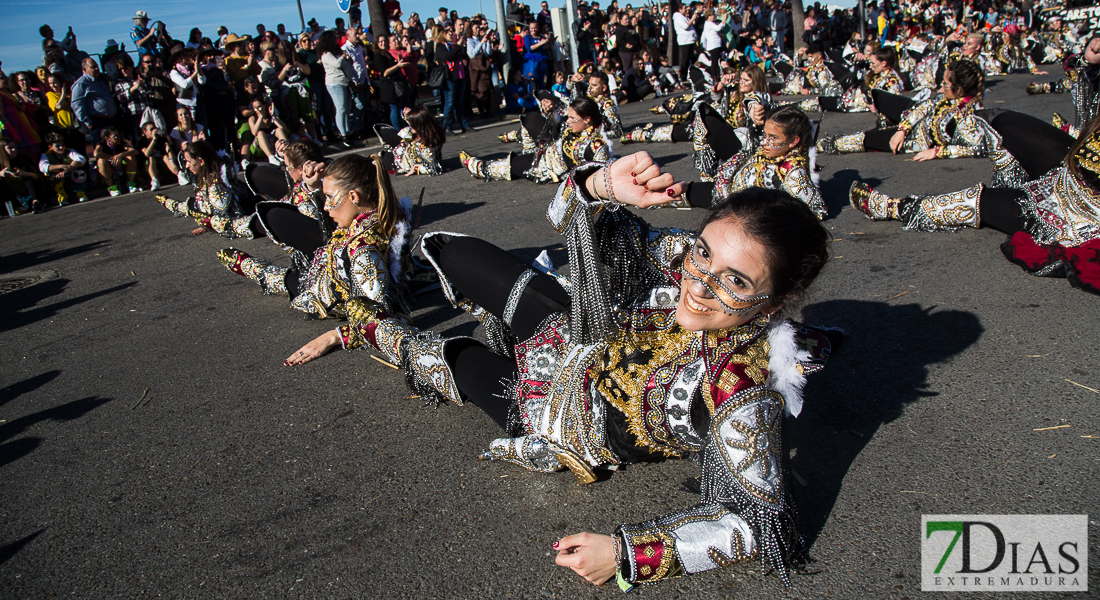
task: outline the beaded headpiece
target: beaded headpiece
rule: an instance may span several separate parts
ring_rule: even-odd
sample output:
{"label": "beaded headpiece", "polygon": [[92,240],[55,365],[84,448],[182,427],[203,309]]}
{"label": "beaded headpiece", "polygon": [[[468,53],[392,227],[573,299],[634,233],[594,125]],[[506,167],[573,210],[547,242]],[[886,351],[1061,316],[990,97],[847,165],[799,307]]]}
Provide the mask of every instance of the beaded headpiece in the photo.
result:
{"label": "beaded headpiece", "polygon": [[1084,144],[1078,150],[1074,156],[1079,168],[1089,171],[1100,176],[1100,130],[1090,135]]}

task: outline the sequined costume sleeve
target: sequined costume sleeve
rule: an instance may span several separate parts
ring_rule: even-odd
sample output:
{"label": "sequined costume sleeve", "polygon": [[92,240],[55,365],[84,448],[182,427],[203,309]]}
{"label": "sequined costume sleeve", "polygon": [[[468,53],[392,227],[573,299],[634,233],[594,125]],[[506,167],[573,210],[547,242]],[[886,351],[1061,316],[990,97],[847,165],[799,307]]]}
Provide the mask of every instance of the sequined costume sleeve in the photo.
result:
{"label": "sequined costume sleeve", "polygon": [[620,117],[618,113],[617,104],[611,95],[596,100],[600,106],[603,120],[603,126],[607,136],[614,139],[622,137],[623,133]]}
{"label": "sequined costume sleeve", "polygon": [[939,147],[938,158],[982,157],[989,154],[993,141],[989,135],[992,130],[984,120],[972,114],[965,117],[958,122],[949,143]]}
{"label": "sequined costume sleeve", "polygon": [[308,272],[301,274],[299,293],[290,301],[293,308],[325,317],[344,314],[346,302],[351,298],[360,297],[385,306],[388,299],[389,273],[386,259],[389,251],[389,241],[382,238],[376,230],[377,214],[372,212],[358,216],[348,228],[336,230],[326,245],[315,252],[313,261]]}
{"label": "sequined costume sleeve", "polygon": [[903,112],[901,120],[898,125],[898,128],[908,133],[914,130],[920,122],[929,116],[935,107],[939,97],[933,97]]}
{"label": "sequined costume sleeve", "polygon": [[807,78],[813,93],[823,96],[841,96],[844,90],[834,78],[832,73],[827,66],[822,63],[810,69],[807,73]]}
{"label": "sequined costume sleeve", "polygon": [[720,406],[713,415],[702,450],[702,479],[700,499],[696,506],[638,524],[623,524],[615,534],[622,537],[624,551],[620,569],[624,579],[636,583],[654,583],[661,580],[718,568],[764,556],[765,568],[779,567],[781,578],[789,585],[787,565],[800,548],[794,507],[788,496],[787,474],[783,472],[781,430],[785,404],[782,394],[762,386],[753,386],[734,395]]}
{"label": "sequined costume sleeve", "polygon": [[219,178],[212,183],[196,189],[195,196],[185,201],[177,201],[160,195],[156,198],[177,217],[188,216],[194,218],[199,225],[209,228],[230,239],[239,238],[255,238],[254,215],[241,215],[233,190]]}
{"label": "sequined costume sleeve", "polygon": [[320,219],[321,215],[313,196],[314,192],[309,189],[304,181],[297,182],[287,195],[281,201],[294,205],[302,215],[315,219]]}
{"label": "sequined costume sleeve", "polygon": [[[775,569],[784,583],[790,585],[788,568],[803,555],[804,545],[798,531],[797,511],[789,485],[790,475],[785,467],[782,428],[785,414],[797,416],[802,408],[801,388],[807,374],[821,369],[832,348],[823,332],[788,322],[763,324],[763,333],[739,342],[711,331],[703,337],[713,338],[716,355],[700,388],[711,419],[706,431],[700,431],[701,480],[699,504],[643,523],[621,525],[616,533],[624,544],[620,570],[624,579],[637,583],[651,583],[664,579],[713,569],[759,557],[765,570]],[[722,355],[720,338],[738,349]],[[733,338],[761,322],[755,321],[732,332]],[[704,341],[708,357],[712,344]],[[675,413],[674,402],[666,409]]]}
{"label": "sequined costume sleeve", "polygon": [[800,164],[792,165],[786,163],[780,165],[779,172],[783,178],[783,189],[795,197],[806,203],[814,214],[820,219],[824,219],[828,213],[826,206],[821,196],[820,191],[813,181],[806,168]]}
{"label": "sequined costume sleeve", "polygon": [[[346,350],[356,349],[364,346],[380,348],[387,359],[396,363],[400,361],[400,357],[396,347],[389,347],[378,343],[377,330],[378,322],[389,316],[378,303],[366,298],[359,297],[349,299],[346,305],[346,311],[348,323],[337,328],[342,348]],[[388,348],[392,352],[385,352]]]}

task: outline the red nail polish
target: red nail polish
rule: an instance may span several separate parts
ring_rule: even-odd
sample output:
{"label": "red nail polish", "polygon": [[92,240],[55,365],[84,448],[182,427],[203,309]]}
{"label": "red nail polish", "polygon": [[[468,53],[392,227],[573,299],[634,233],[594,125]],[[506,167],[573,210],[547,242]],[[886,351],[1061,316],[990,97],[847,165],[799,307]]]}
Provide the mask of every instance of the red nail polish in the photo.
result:
{"label": "red nail polish", "polygon": [[558,542],[554,542],[552,545],[553,548],[557,548],[559,545],[559,543]]}
{"label": "red nail polish", "polygon": [[636,177],[636,172],[632,171],[631,173],[632,177]]}
{"label": "red nail polish", "polygon": [[673,197],[675,196],[675,193],[673,189],[669,188],[666,192],[668,196]]}
{"label": "red nail polish", "polygon": [[636,185],[638,185],[637,179],[635,177],[633,180],[633,184]]}

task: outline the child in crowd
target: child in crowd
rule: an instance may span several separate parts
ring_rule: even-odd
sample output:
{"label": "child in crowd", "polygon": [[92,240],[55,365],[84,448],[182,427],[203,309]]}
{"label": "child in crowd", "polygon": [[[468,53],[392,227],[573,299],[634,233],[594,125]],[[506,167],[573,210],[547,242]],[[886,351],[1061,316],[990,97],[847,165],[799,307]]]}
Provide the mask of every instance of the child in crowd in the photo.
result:
{"label": "child in crowd", "polygon": [[238,135],[241,142],[241,157],[242,169],[246,168],[248,164],[254,160],[266,158],[269,163],[277,165],[281,164],[275,148],[276,140],[290,141],[292,136],[291,131],[283,121],[272,113],[272,107],[270,102],[258,96],[253,98],[251,107],[252,113],[238,130]]}
{"label": "child in crowd", "polygon": [[45,140],[48,145],[46,152],[42,154],[39,163],[39,169],[56,192],[58,201],[61,206],[67,206],[74,195],[82,202],[88,199],[86,191],[87,185],[87,175],[84,169],[86,158],[75,150],[67,148],[65,141],[59,133],[51,132],[45,136]]}
{"label": "child in crowd", "polygon": [[530,92],[529,86],[525,81],[521,79],[521,74],[518,69],[514,69],[510,73],[509,77],[510,81],[506,89],[506,106],[503,112],[513,114],[522,112],[525,110],[535,110],[538,106],[538,101],[534,98]]}
{"label": "child in crowd", "polygon": [[23,155],[18,154],[18,147],[12,139],[2,139],[0,143],[0,203],[4,203],[4,209],[0,216],[9,216],[17,211],[24,212],[28,210],[40,210],[40,203],[37,198],[36,184],[39,178],[31,161]]}
{"label": "child in crowd", "polygon": [[94,153],[99,174],[107,185],[108,192],[113,197],[132,192],[139,192],[143,190],[137,185],[136,180],[141,163],[140,152],[131,142],[123,137],[117,128],[109,126],[101,130],[102,141],[95,146]]}
{"label": "child in crowd", "polygon": [[191,111],[184,107],[177,108],[177,126],[171,130],[169,135],[176,152],[182,152],[187,150],[190,144],[196,141],[206,141],[206,133],[204,127],[200,124],[194,121]]}
{"label": "child in crowd", "polygon": [[570,99],[570,94],[566,86],[566,76],[564,72],[558,70],[553,77],[554,83],[551,88],[552,93],[558,96],[564,102],[568,102]]}
{"label": "child in crowd", "polygon": [[151,190],[159,190],[161,186],[159,178],[159,172],[158,163],[163,163],[170,173],[175,176],[180,185],[187,185],[189,182],[184,170],[180,169],[175,158],[177,154],[174,150],[169,138],[163,135],[155,123],[147,121],[142,127],[143,138],[141,150],[147,161],[148,171],[151,181]]}

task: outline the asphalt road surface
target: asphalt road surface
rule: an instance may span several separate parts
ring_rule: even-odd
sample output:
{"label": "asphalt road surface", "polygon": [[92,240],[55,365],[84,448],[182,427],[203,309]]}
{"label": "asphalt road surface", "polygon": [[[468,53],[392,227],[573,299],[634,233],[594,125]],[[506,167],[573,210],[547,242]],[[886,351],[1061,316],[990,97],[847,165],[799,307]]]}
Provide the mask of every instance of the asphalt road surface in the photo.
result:
{"label": "asphalt road surface", "polygon": [[[191,237],[192,220],[176,219],[144,192],[0,221],[0,275],[43,278],[0,299],[0,597],[348,598],[613,598],[622,594],[612,585],[596,588],[554,563],[550,544],[561,536],[585,530],[604,532],[696,503],[680,483],[698,473],[693,462],[675,460],[630,466],[593,485],[578,486],[568,471],[546,476],[476,459],[498,430],[475,406],[427,408],[408,398],[401,375],[362,352],[334,354],[299,368],[282,367],[282,359],[338,322],[309,320],[219,264],[214,252],[232,244],[212,233]],[[871,222],[847,206],[847,188],[857,176],[892,194],[947,192],[990,180],[986,159],[939,160],[918,164],[886,153],[823,158],[822,189],[831,210],[832,258],[800,312],[806,322],[845,328],[848,337],[825,371],[810,378],[804,412],[790,427],[796,493],[813,560],[788,589],[753,562],[635,590],[640,598],[918,598],[920,591],[921,514],[1090,514],[1090,592],[1066,597],[1096,597],[1100,466],[1100,300],[1059,280],[1032,277],[1004,259],[998,248],[1005,236],[989,229],[939,235],[904,232],[896,222]],[[457,162],[459,149],[494,158],[508,151],[493,128],[448,139],[442,177],[396,178],[397,191],[414,198],[427,187],[420,231],[447,230],[481,236],[531,261],[545,248],[560,266],[567,254],[543,214],[555,188],[522,181],[487,183],[472,179]],[[1023,75],[992,79],[986,106],[1012,108],[1046,118],[1056,109],[1072,119],[1069,95],[1026,97]],[[475,333],[474,323],[435,292],[419,297],[417,324],[451,335]],[[689,144],[618,146],[619,154],[645,149],[682,179],[693,177]],[[655,225],[694,228],[703,211],[656,210],[643,213]],[[873,114],[828,115],[824,130],[846,133],[873,126]],[[235,241],[236,246],[286,264],[286,258],[269,240]],[[627,127],[650,121],[649,101],[622,107]]]}

